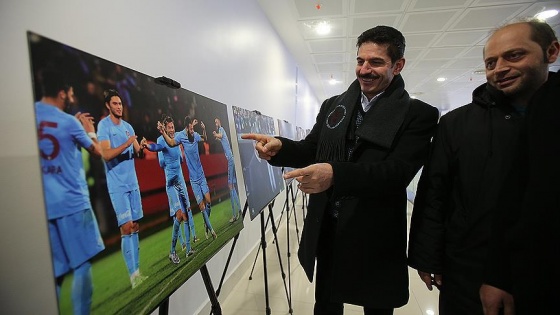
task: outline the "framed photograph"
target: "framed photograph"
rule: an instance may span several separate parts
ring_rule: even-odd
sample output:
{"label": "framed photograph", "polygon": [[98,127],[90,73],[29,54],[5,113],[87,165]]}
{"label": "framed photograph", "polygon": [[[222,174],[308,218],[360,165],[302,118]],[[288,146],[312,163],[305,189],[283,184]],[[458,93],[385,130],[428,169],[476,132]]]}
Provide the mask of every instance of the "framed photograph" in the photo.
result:
{"label": "framed photograph", "polygon": [[[60,314],[71,314],[77,312],[147,314],[156,308],[199,269],[243,228],[233,157],[228,139],[230,131],[226,105],[177,86],[167,86],[147,75],[29,31],[28,41],[35,99],[35,110],[42,177],[52,256]],[[163,132],[172,140],[171,144],[165,139]]]}
{"label": "framed photograph", "polygon": [[269,135],[275,135],[274,119],[255,111],[250,111],[239,107],[233,106],[233,112],[241,161],[249,212],[252,221],[265,207],[270,204],[273,200],[284,188],[284,182],[281,168],[269,165],[267,161],[260,158],[255,149],[255,141],[241,139],[241,135],[247,133],[257,133]]}

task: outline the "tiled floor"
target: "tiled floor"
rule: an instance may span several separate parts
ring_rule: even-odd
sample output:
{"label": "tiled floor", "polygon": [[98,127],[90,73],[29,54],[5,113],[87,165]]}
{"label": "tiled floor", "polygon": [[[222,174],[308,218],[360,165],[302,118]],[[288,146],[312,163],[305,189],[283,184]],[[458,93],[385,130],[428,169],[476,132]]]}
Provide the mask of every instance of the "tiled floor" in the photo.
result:
{"label": "tiled floor", "polygon": [[[252,274],[252,280],[248,280],[252,271],[250,267],[226,299],[220,303],[223,314],[227,315],[231,314],[256,315],[266,314],[266,304],[262,252],[260,252]],[[314,299],[314,283],[309,283],[297,259],[297,239],[295,222],[292,217],[290,224],[290,250],[291,254],[290,263],[291,288],[292,306],[293,314],[312,314]],[[287,294],[290,290],[285,289],[282,279],[276,245],[273,241],[273,236],[271,233],[267,240],[267,267],[269,298],[269,303],[271,314],[289,314],[289,308]],[[430,292],[420,280],[414,269],[409,269],[410,279],[410,298],[407,305],[395,310],[394,315],[437,315],[437,291]],[[289,286],[288,269],[287,244],[286,216],[282,217],[277,234],[282,263],[286,278],[286,286]],[[362,308],[352,305],[345,305],[345,314],[363,314]],[[298,212],[299,231],[302,231],[301,206],[297,206]]]}

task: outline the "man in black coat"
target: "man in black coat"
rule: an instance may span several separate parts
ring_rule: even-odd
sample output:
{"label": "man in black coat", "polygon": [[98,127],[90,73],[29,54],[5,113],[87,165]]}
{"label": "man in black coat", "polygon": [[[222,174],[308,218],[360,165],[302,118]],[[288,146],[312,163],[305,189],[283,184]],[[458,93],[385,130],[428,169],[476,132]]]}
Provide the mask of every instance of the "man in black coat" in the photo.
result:
{"label": "man in black coat", "polygon": [[[442,117],[434,140],[429,162],[423,171],[419,185],[412,217],[409,246],[409,265],[415,269],[431,291],[433,284],[440,289],[440,315],[471,315],[484,314],[478,291],[484,281],[483,277],[496,209],[500,206],[500,196],[503,186],[512,170],[527,107],[531,98],[548,77],[548,65],[556,60],[555,52],[548,50],[552,40],[543,40],[542,35],[547,29],[553,32],[548,25],[534,21],[513,24],[497,30],[489,39],[484,50],[484,57],[488,82],[474,90],[472,103],[450,112]],[[501,290],[502,297],[511,300],[511,296]]]}
{"label": "man in black coat", "polygon": [[[554,314],[558,312],[558,305],[560,274],[558,263],[560,256],[560,180],[560,142],[558,138],[560,134],[560,124],[558,120],[560,113],[560,72],[543,74],[546,80],[532,97],[527,109],[526,121],[510,175],[504,184],[498,206],[489,253],[489,259],[484,275],[484,283],[480,293],[486,315],[497,315],[500,307],[504,306],[506,315],[511,313],[515,303],[515,315]],[[550,26],[540,30],[541,46],[545,64],[553,63],[559,57],[560,45]],[[502,29],[504,40],[509,40],[506,36],[519,36],[515,29]],[[512,292],[514,304],[503,291]]]}
{"label": "man in black coat", "polygon": [[437,109],[418,100],[411,99],[404,88],[404,82],[400,74],[405,64],[404,54],[405,40],[398,30],[386,26],[378,26],[364,32],[358,38],[356,78],[345,93],[326,100],[322,105],[315,124],[309,135],[301,141],[250,134],[241,138],[257,140],[256,148],[260,156],[272,164],[299,168],[286,174],[284,178],[297,178],[299,188],[310,196],[298,257],[311,282],[317,260],[315,314],[343,314],[343,302],[363,306],[365,314],[392,314],[394,309],[408,302],[408,274],[406,260],[406,207],[407,203],[406,188],[427,158],[429,143],[435,129],[439,114]]}

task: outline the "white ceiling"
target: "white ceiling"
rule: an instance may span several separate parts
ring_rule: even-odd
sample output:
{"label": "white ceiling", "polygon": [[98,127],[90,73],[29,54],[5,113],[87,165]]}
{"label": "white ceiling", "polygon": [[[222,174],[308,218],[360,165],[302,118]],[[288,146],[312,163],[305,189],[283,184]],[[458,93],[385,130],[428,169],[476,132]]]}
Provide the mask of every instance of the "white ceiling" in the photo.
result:
{"label": "white ceiling", "polygon": [[[405,67],[402,74],[410,94],[439,108],[444,112],[470,102],[472,89],[485,82],[485,75],[475,71],[483,70],[482,49],[490,31],[494,28],[514,19],[533,16],[539,12],[550,9],[560,10],[560,1],[494,0],[258,0],[271,23],[294,56],[301,72],[309,82],[320,102],[330,96],[342,93],[355,78],[356,39],[365,30],[378,25],[388,25],[400,30],[406,38]],[[309,26],[322,21],[328,21],[332,26],[331,34],[318,36]],[[560,14],[547,21],[560,37]],[[550,67],[554,71],[560,70],[560,60]],[[437,77],[446,77],[446,82],[436,82]],[[338,81],[334,86],[329,83],[331,77]]]}

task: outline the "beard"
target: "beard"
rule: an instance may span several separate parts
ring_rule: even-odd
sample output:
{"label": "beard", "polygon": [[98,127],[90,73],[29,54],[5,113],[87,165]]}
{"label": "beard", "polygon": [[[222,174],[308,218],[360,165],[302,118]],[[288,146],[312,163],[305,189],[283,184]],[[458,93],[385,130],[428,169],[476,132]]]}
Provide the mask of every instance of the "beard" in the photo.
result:
{"label": "beard", "polygon": [[117,111],[111,111],[111,115],[116,118],[119,119],[123,118],[122,117],[122,114],[120,114],[120,115],[115,112]]}
{"label": "beard", "polygon": [[64,112],[68,113],[73,115],[72,111],[72,107],[73,103],[70,101],[69,97],[66,97],[64,100]]}

